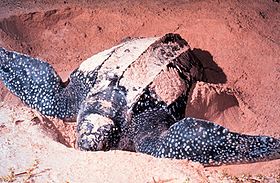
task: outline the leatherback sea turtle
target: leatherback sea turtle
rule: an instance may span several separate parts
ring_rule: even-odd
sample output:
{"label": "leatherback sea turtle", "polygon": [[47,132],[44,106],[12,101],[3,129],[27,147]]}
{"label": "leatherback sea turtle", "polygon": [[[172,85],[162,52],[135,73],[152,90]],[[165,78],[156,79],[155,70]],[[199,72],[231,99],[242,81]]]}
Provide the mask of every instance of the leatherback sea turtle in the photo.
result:
{"label": "leatherback sea turtle", "polygon": [[188,117],[184,117],[186,105],[186,99],[192,84],[203,77],[203,69],[199,60],[195,57],[186,41],[176,34],[168,34],[160,38],[141,38],[128,40],[112,48],[99,53],[86,60],[71,74],[68,82],[64,83],[51,66],[47,63],[26,55],[0,48],[0,78],[9,90],[29,106],[38,110],[44,115],[57,117],[63,119],[77,119],[77,146],[82,150],[94,151],[99,150],[122,149],[145,153],[158,157],[166,158],[187,159],[199,162],[205,165],[214,165],[262,161],[280,158],[280,140],[266,136],[253,136],[235,133],[223,127],[208,121]]}

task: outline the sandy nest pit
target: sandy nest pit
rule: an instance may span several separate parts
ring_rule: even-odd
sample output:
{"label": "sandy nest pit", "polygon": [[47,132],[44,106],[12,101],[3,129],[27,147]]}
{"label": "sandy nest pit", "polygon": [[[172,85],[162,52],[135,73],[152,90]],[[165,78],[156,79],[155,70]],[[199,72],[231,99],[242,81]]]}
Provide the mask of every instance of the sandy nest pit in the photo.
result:
{"label": "sandy nest pit", "polygon": [[[85,59],[98,52],[117,44],[128,37],[159,36],[169,32],[179,33],[190,45],[205,67],[207,81],[198,83],[193,88],[188,100],[186,115],[213,121],[226,127],[233,131],[255,135],[268,135],[280,138],[280,127],[279,123],[280,115],[280,64],[279,60],[280,56],[280,7],[279,2],[270,0],[262,1],[249,0],[245,2],[233,1],[169,1],[159,0],[150,2],[142,0],[136,2],[122,1],[117,2],[105,1],[74,1],[66,0],[61,2],[28,0],[22,1],[5,1],[0,1],[0,46],[28,54],[42,59],[52,64],[65,81],[71,72]],[[280,160],[241,165],[232,165],[216,167],[204,167],[197,163],[164,159],[157,159],[143,154],[119,151],[99,152],[81,152],[74,149],[75,139],[75,123],[67,123],[56,119],[43,117],[38,113],[25,106],[0,83],[0,181],[31,182],[222,182],[250,181],[269,182],[280,182]]]}

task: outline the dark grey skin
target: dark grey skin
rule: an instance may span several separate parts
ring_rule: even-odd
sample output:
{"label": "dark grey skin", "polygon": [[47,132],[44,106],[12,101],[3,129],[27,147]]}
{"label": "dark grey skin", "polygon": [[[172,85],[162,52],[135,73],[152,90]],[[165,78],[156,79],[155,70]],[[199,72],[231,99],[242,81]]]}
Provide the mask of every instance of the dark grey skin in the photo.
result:
{"label": "dark grey skin", "polygon": [[160,158],[165,158],[186,159],[196,161],[206,165],[215,165],[263,161],[280,158],[280,140],[266,136],[252,136],[231,132],[227,129],[211,122],[192,118],[185,118],[175,115],[177,108],[171,109],[169,105],[153,97],[148,87],[145,90],[141,96],[134,104],[133,113],[129,111],[127,95],[128,89],[120,84],[121,76],[115,75],[108,79],[111,83],[106,87],[92,93],[91,89],[96,83],[99,68],[94,68],[89,72],[83,72],[77,69],[71,74],[68,85],[64,84],[50,64],[26,55],[0,48],[0,78],[8,89],[22,100],[27,105],[38,110],[44,115],[57,117],[63,119],[72,119],[77,117],[78,125],[77,129],[78,139],[78,145],[81,150],[94,151],[99,150],[122,149],[122,142],[130,142],[129,150],[145,153]]}
{"label": "dark grey skin", "polygon": [[96,72],[94,70],[86,75],[78,70],[75,70],[70,76],[69,82],[66,87],[51,65],[47,63],[23,54],[8,51],[3,48],[0,48],[0,78],[8,89],[22,100],[26,104],[32,108],[37,109],[44,115],[53,116],[63,119],[75,120],[80,106],[90,89],[94,85],[96,78]]}

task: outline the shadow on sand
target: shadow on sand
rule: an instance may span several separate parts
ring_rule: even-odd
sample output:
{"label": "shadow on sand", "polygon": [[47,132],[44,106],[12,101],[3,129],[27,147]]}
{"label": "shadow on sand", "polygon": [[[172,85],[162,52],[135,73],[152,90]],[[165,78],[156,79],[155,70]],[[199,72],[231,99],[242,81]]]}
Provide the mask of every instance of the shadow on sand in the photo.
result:
{"label": "shadow on sand", "polygon": [[213,57],[210,52],[198,48],[194,48],[193,51],[193,52],[195,55],[201,62],[204,68],[204,75],[205,73],[203,80],[204,81],[208,83],[212,83],[216,84],[221,83],[226,83],[227,79],[227,77],[223,71],[222,68],[219,67],[213,59]]}

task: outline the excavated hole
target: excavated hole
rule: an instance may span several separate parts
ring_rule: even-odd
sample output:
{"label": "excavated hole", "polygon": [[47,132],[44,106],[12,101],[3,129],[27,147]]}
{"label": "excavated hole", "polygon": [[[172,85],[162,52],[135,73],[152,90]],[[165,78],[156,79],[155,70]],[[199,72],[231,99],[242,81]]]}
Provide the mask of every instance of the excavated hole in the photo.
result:
{"label": "excavated hole", "polygon": [[104,35],[103,26],[99,24],[101,20],[95,19],[95,12],[89,9],[75,8],[67,8],[65,9],[56,9],[43,12],[35,12],[24,14],[11,16],[9,17],[0,19],[0,46],[46,60],[53,65],[57,72],[62,76],[63,80],[66,80],[71,71],[78,67],[79,64],[94,53],[99,52],[110,45],[103,44],[100,40],[103,37],[109,35]]}
{"label": "excavated hole", "polygon": [[[120,40],[110,40],[111,34],[106,28],[99,23],[103,21],[94,19],[94,11],[86,9],[73,9],[68,8],[59,10],[57,9],[44,12],[36,12],[0,19],[0,45],[8,49],[14,50],[28,54],[34,57],[38,57],[49,62],[61,76],[64,81],[66,81],[70,73],[84,60],[95,53],[115,44],[124,38],[124,36],[119,35]],[[219,121],[219,115],[224,120],[226,115],[225,111],[229,111],[232,113],[238,111],[239,105],[237,100],[234,95],[225,93],[217,94],[208,88],[205,90],[198,89],[199,91],[197,96],[192,95],[194,102],[189,102],[189,106],[187,112],[188,115],[209,120],[217,119]],[[32,119],[34,123],[39,123],[46,132],[55,135],[53,139],[69,147],[74,147],[75,143],[75,123],[65,123],[60,120],[50,118],[40,117]],[[1,83],[0,88],[1,93],[0,100],[9,103],[14,103],[19,100],[8,92]],[[233,129],[237,129],[239,125],[231,122],[221,124]],[[108,37],[109,41],[105,43],[98,39],[103,36],[104,41],[104,35]],[[221,104],[226,98],[227,104],[233,104],[229,106]],[[212,94],[208,96],[203,94],[208,92]],[[211,107],[209,101],[214,104]],[[232,108],[233,111],[227,110]],[[113,20],[111,22],[119,22]],[[113,28],[116,25],[112,24]]]}

